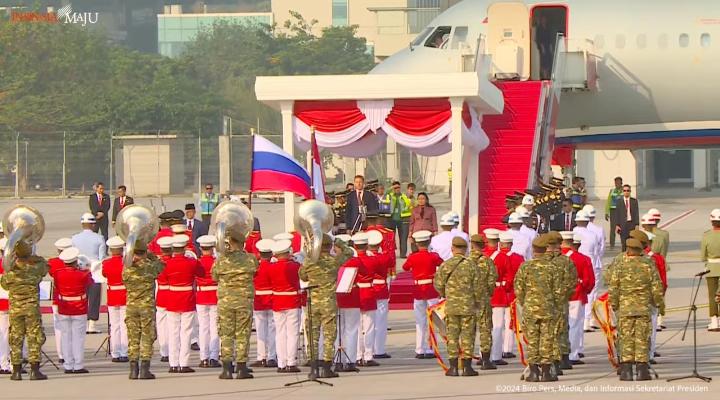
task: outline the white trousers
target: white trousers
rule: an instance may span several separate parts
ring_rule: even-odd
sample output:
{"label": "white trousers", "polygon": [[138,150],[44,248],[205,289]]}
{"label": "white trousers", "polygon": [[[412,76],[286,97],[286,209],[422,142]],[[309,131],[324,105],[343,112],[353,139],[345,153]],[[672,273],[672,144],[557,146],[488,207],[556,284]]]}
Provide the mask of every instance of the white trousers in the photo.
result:
{"label": "white trousers", "polygon": [[427,309],[432,306],[438,303],[439,299],[433,299],[422,300],[414,299],[413,306],[415,321],[416,333],[416,343],[415,354],[430,354],[432,351],[429,344],[428,331]]}
{"label": "white trousers", "polygon": [[58,305],[52,305],[53,317],[53,323],[55,339],[56,349],[59,359],[63,359],[62,346],[62,333],[59,327],[60,323],[59,322]]}
{"label": "white trousers", "polygon": [[386,353],[387,330],[388,326],[389,299],[384,299],[380,300],[377,300],[377,309],[375,313],[375,329],[374,352],[375,355],[381,355]]}
{"label": "white trousers", "polygon": [[167,312],[165,308],[161,307],[157,307],[156,312],[156,327],[157,339],[159,348],[159,352],[162,357],[168,357],[169,355],[168,339],[167,320]]}
{"label": "white trousers", "polygon": [[272,310],[256,310],[254,313],[254,318],[256,333],[257,347],[256,345],[257,360],[272,360],[276,359],[275,344],[275,340],[276,334],[273,314]]}
{"label": "white trousers", "polygon": [[359,330],[358,331],[357,358],[366,361],[373,360],[373,355],[375,339],[375,334],[376,328],[375,323],[376,313],[375,309],[370,311],[361,311]]}
{"label": "white trousers", "polygon": [[601,269],[594,268],[595,285],[592,290],[588,295],[588,302],[585,306],[585,313],[584,317],[588,324],[593,320],[592,310],[592,305],[598,296],[598,289],[600,285],[601,275]]}
{"label": "white trousers", "polygon": [[503,342],[504,340],[505,322],[506,314],[509,314],[509,307],[492,307],[492,324],[493,322],[492,334],[491,360],[496,361],[502,359]]}
{"label": "white trousers", "polygon": [[171,312],[167,311],[166,315],[168,338],[169,363],[170,367],[188,367],[189,365],[192,330],[192,326],[195,312]]}
{"label": "white trousers", "polygon": [[514,351],[516,343],[515,333],[511,325],[511,317],[510,308],[507,308],[504,318],[505,327],[503,335],[503,345],[502,352],[508,353],[512,353]]}
{"label": "white trousers", "polygon": [[656,347],[657,326],[658,310],[656,307],[651,307],[651,334],[650,338],[649,357],[650,360],[654,359],[654,355]]}
{"label": "white trousers", "polygon": [[570,301],[569,304],[568,323],[569,331],[570,353],[569,358],[572,360],[579,360],[579,354],[582,349],[584,336],[584,307],[580,300],[576,301]]}
{"label": "white trousers", "polygon": [[359,308],[340,308],[338,325],[340,326],[340,330],[342,343],[337,343],[336,347],[340,347],[340,344],[347,355],[348,360],[342,359],[342,363],[355,363],[357,359],[357,352],[358,334],[361,314]]}
{"label": "white trousers", "polygon": [[297,358],[300,323],[300,308],[287,310],[277,312],[273,311],[273,316],[276,332],[276,346],[278,367],[282,368],[290,366],[297,366]]}
{"label": "white trousers", "polygon": [[198,317],[196,312],[193,317],[193,320],[191,325],[192,329],[191,336],[191,343],[199,344],[199,322]]}
{"label": "white trousers", "polygon": [[110,332],[111,354],[113,358],[126,357],[128,356],[128,343],[127,330],[125,322],[126,310],[126,306],[116,306],[108,307],[108,315],[110,322]]}
{"label": "white trousers", "polygon": [[58,314],[59,325],[62,335],[62,346],[64,361],[63,365],[65,370],[78,370],[84,368],[84,344],[86,333],[86,329],[87,315],[66,315]]}
{"label": "white trousers", "polygon": [[0,314],[0,369],[7,371],[11,369],[10,357],[9,336],[9,315],[7,311],[2,311]]}
{"label": "white trousers", "polygon": [[198,324],[198,342],[200,349],[200,360],[206,360],[210,359],[215,360],[219,360],[219,354],[220,344],[218,332],[217,317],[217,305],[198,305],[195,306],[197,312],[196,316]]}

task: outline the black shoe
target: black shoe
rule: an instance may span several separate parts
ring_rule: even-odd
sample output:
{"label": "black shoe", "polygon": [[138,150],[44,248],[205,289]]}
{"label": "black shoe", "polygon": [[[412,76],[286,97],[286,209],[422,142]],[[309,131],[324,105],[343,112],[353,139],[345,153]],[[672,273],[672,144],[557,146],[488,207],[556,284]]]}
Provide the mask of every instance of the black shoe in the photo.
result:
{"label": "black shoe", "polygon": [[381,365],[377,362],[373,360],[367,360],[369,361],[365,361],[364,364],[365,367],[376,367]]}
{"label": "black shoe", "polygon": [[296,366],[287,366],[285,370],[287,370],[284,372],[291,373],[300,373],[301,371],[301,369]]}
{"label": "black shoe", "polygon": [[595,331],[592,329],[584,329],[584,333],[591,333]]}
{"label": "black shoe", "polygon": [[508,358],[516,358],[516,355],[514,353],[510,352],[503,352],[501,356],[503,359]]}
{"label": "black shoe", "polygon": [[569,358],[569,354],[563,354],[560,363],[560,369],[565,370],[569,370],[573,369],[572,364]]}
{"label": "black shoe", "polygon": [[160,361],[163,362],[169,362],[169,357],[167,356],[161,356]]}
{"label": "black shoe", "polygon": [[86,374],[90,372],[87,369],[83,368],[82,368],[81,369],[73,370],[73,374]]}
{"label": "black shoe", "polygon": [[47,376],[43,374],[40,370],[40,366],[39,362],[33,362],[35,363],[31,363],[31,367],[29,375],[29,379],[32,380],[46,380]]}
{"label": "black shoe", "polygon": [[477,376],[480,374],[472,368],[472,359],[463,359],[462,361],[463,367],[462,376]]}
{"label": "black shoe", "polygon": [[191,346],[191,350],[195,351],[199,351],[200,349],[199,345],[197,344],[199,343],[192,343]]}
{"label": "black shoe", "polygon": [[236,368],[236,372],[237,374],[236,379],[252,379],[253,375],[251,374],[249,369],[247,368],[247,364],[244,362],[238,362]]}
{"label": "black shoe", "polygon": [[230,361],[223,361],[222,364],[223,372],[219,375],[219,379],[233,379],[232,366],[232,362]]}
{"label": "black shoe", "polygon": [[551,365],[551,374],[555,376],[560,376],[564,375],[563,371],[560,365],[560,361],[553,361]]}
{"label": "black shoe", "polygon": [[111,362],[115,363],[119,363],[122,362],[120,357],[115,357],[111,359]]}
{"label": "black shoe", "polygon": [[581,360],[570,360],[571,364],[574,365],[584,365],[585,363]]}
{"label": "black shoe", "polygon": [[459,376],[458,369],[458,358],[452,358],[450,359],[449,360],[449,367],[447,371],[445,372],[445,376],[452,377],[454,377]]}
{"label": "black shoe", "polygon": [[662,329],[667,329],[667,326],[663,324],[664,325],[660,325],[658,326]]}
{"label": "black shoe", "polygon": [[139,372],[138,379],[155,379],[155,375],[150,372],[150,361],[148,360],[142,360],[140,364],[140,370]]}
{"label": "black shoe", "polygon": [[434,353],[428,353],[424,354],[424,359],[435,359],[436,357]]}
{"label": "black shoe", "polygon": [[12,371],[8,370],[4,370],[0,369],[0,375],[11,375],[12,373]]}
{"label": "black shoe", "polygon": [[494,363],[490,360],[490,352],[482,352],[481,355],[480,364],[480,369],[483,370],[492,370],[497,369],[497,368]]}
{"label": "black shoe", "polygon": [[209,368],[209,360],[205,359],[206,360],[201,360],[201,361],[198,365],[199,368]]}
{"label": "black shoe", "polygon": [[653,357],[661,357],[660,353],[656,352],[654,352]]}
{"label": "black shoe", "polygon": [[186,366],[187,367],[183,367],[179,368],[178,372],[181,373],[192,373],[196,372],[195,370],[191,368]]}
{"label": "black shoe", "polygon": [[636,380],[639,381],[644,381],[651,380],[651,375],[650,375],[648,363],[636,363]]}
{"label": "black shoe", "polygon": [[64,369],[64,374],[73,374],[74,372],[73,370],[69,369]]}
{"label": "black shoe", "polygon": [[285,373],[287,372],[286,367],[282,368],[277,368],[277,373]]}
{"label": "black shoe", "polygon": [[425,359],[425,354],[417,354],[416,352],[415,357],[417,359]]}
{"label": "black shoe", "polygon": [[525,379],[526,382],[538,382],[540,379],[540,368],[538,364],[530,364],[529,367],[529,371],[528,375]]}
{"label": "black shoe", "polygon": [[272,359],[271,359],[267,361],[266,369],[267,368],[277,368],[278,365],[276,360]]}
{"label": "black shoe", "polygon": [[585,358],[585,354],[583,353],[580,353],[578,354],[580,359]]}
{"label": "black shoe", "polygon": [[334,378],[339,377],[339,374],[338,374],[332,370],[331,365],[332,367],[332,362],[328,361],[319,361],[320,365],[319,377],[322,378]]}
{"label": "black shoe", "polygon": [[343,368],[343,372],[360,372],[355,363],[346,363]]}
{"label": "black shoe", "polygon": [[180,367],[170,367],[168,371],[168,373],[179,373]]}
{"label": "black shoe", "polygon": [[365,361],[361,359],[356,361],[356,365],[360,367],[364,367],[365,365]]}
{"label": "black shoe", "polygon": [[139,371],[139,366],[138,361],[134,360],[130,362],[130,370],[129,379],[132,380],[136,380],[138,379]]}
{"label": "black shoe", "polygon": [[656,365],[657,363],[658,362],[653,359],[651,359],[647,362],[652,365]]}
{"label": "black shoe", "polygon": [[129,358],[127,356],[123,356],[118,358],[120,363],[125,363],[129,362]]}
{"label": "black shoe", "polygon": [[624,363],[620,363],[619,372],[620,377],[619,380],[622,381],[633,381],[633,376],[632,363],[628,363],[626,362]]}
{"label": "black shoe", "polygon": [[550,364],[542,364],[541,367],[541,373],[540,382],[549,382],[558,381],[558,377],[551,372],[551,369],[552,365]]}
{"label": "black shoe", "polygon": [[209,362],[209,367],[212,368],[220,368],[221,366],[220,362],[219,361],[214,359],[210,359]]}
{"label": "black shoe", "polygon": [[264,360],[258,360],[250,364],[251,367],[258,368],[263,367],[261,368],[267,367],[267,360],[263,359]]}
{"label": "black shoe", "polygon": [[501,359],[499,360],[492,360],[491,362],[495,365],[507,365],[509,364],[505,361]]}
{"label": "black shoe", "polygon": [[375,355],[374,355],[373,359],[387,359],[391,358],[391,355],[386,353],[383,354]]}
{"label": "black shoe", "polygon": [[57,361],[61,364],[64,364],[65,360],[62,358],[61,358]]}

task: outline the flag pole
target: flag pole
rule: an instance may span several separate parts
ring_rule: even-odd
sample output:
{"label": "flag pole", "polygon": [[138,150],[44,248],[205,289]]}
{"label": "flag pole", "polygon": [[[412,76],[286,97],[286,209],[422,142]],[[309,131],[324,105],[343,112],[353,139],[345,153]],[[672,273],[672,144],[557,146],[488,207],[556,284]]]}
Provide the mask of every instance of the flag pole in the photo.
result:
{"label": "flag pole", "polygon": [[252,207],[252,202],[253,172],[254,164],[253,166],[254,159],[255,137],[255,129],[251,127],[250,132],[251,140],[250,163],[250,179],[248,195],[248,208],[251,209]]}
{"label": "flag pole", "polygon": [[310,160],[308,160],[309,171],[311,183],[310,187],[312,199],[315,199],[315,195],[314,184],[315,186],[313,168],[314,163],[315,151],[315,127],[313,124],[310,128],[311,140]]}

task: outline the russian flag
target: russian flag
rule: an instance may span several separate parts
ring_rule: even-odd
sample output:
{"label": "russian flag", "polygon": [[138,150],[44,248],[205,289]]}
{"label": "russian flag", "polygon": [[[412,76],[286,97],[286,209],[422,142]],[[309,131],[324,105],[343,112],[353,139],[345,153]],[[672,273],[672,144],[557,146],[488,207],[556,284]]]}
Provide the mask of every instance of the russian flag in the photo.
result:
{"label": "russian flag", "polygon": [[312,198],[310,175],[292,156],[270,141],[258,135],[253,135],[253,154],[250,190],[254,192],[273,191],[285,191],[294,193],[306,199]]}

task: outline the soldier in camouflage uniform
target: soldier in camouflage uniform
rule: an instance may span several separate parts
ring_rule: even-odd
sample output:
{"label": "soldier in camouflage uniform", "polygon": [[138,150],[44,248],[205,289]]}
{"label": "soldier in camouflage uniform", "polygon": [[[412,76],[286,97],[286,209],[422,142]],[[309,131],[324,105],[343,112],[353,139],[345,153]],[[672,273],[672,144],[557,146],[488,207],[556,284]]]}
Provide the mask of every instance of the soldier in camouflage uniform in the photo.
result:
{"label": "soldier in camouflage uniform", "polygon": [[656,268],[646,261],[642,255],[643,244],[637,239],[630,238],[626,242],[627,252],[626,257],[613,267],[608,284],[609,301],[618,319],[618,327],[620,350],[620,381],[633,381],[633,363],[637,370],[637,380],[651,380],[648,366],[651,329],[651,307],[663,308],[664,304],[662,283]]}
{"label": "soldier in camouflage uniform", "polygon": [[454,237],[452,241],[451,250],[454,256],[442,263],[435,275],[434,285],[440,296],[446,299],[445,305],[447,334],[447,344],[450,366],[445,376],[458,376],[458,358],[462,356],[463,369],[462,376],[477,376],[478,374],[472,367],[472,357],[474,346],[476,323],[475,319],[477,314],[479,301],[478,297],[479,287],[479,269],[473,261],[465,257],[467,249],[467,243],[462,237]]}
{"label": "soldier in camouflage uniform", "polygon": [[217,259],[211,275],[218,285],[218,315],[219,333],[221,344],[221,358],[223,371],[219,377],[221,379],[233,379],[232,364],[236,354],[237,366],[236,364],[237,379],[245,379],[254,378],[247,366],[253,312],[254,290],[254,284],[253,280],[258,267],[258,261],[253,255],[244,251],[244,242],[230,236],[228,240],[229,249]]}
{"label": "soldier in camouflage uniform", "polygon": [[128,343],[128,356],[130,360],[130,370],[129,379],[154,379],[155,377],[150,371],[150,363],[153,353],[153,345],[157,337],[155,319],[155,280],[165,266],[154,254],[147,252],[147,246],[137,242],[135,249],[133,262],[131,266],[123,269],[122,276],[127,293],[127,301],[125,322],[127,327]]}
{"label": "soldier in camouflage uniform", "polygon": [[559,232],[555,231],[548,232],[548,243],[547,254],[557,269],[557,273],[554,275],[558,285],[564,290],[560,293],[560,297],[556,300],[559,305],[558,314],[558,318],[556,322],[556,339],[553,354],[554,374],[563,376],[562,369],[572,369],[572,365],[569,359],[570,348],[569,333],[569,300],[575,290],[578,280],[576,267],[569,257],[562,254],[561,249],[562,237]]}
{"label": "soldier in camouflage uniform", "polygon": [[514,286],[517,302],[522,308],[522,330],[527,341],[527,361],[529,365],[530,373],[526,378],[527,382],[548,381],[558,380],[551,372],[551,365],[554,357],[553,353],[555,345],[556,326],[558,315],[558,310],[563,306],[557,302],[564,293],[564,287],[560,286],[554,276],[557,270],[553,262],[550,254],[545,254],[548,246],[548,235],[541,235],[532,242],[534,255],[532,259],[523,263],[518,270],[514,282]]}
{"label": "soldier in camouflage uniform", "polygon": [[471,236],[470,240],[471,244],[471,250],[469,258],[477,265],[479,274],[479,283],[477,295],[478,305],[478,311],[476,315],[476,322],[480,340],[481,359],[478,364],[481,366],[480,370],[489,370],[497,368],[491,360],[490,354],[492,345],[492,312],[490,300],[494,290],[497,279],[497,271],[493,261],[482,253],[485,243],[484,236],[477,234]]}
{"label": "soldier in camouflage uniform", "polygon": [[23,341],[27,339],[28,358],[31,368],[29,380],[44,380],[48,377],[40,372],[40,365],[41,349],[46,339],[42,326],[41,315],[39,307],[39,285],[49,269],[47,262],[41,257],[31,255],[31,246],[23,242],[19,242],[15,245],[16,263],[10,268],[5,264],[6,271],[0,281],[1,287],[9,292],[9,343],[11,351],[11,358],[12,370],[11,380],[21,380]]}
{"label": "soldier in camouflage uniform", "polygon": [[[303,265],[299,270],[299,276],[302,281],[308,282],[308,286],[318,286],[313,290],[312,301],[312,319],[313,319],[311,348],[315,351],[319,350],[318,346],[321,327],[323,334],[323,361],[318,361],[321,365],[320,377],[325,378],[339,377],[331,368],[334,355],[334,346],[337,334],[337,308],[335,291],[338,272],[339,268],[349,259],[353,257],[353,250],[340,240],[336,240],[334,244],[335,249],[335,255],[330,254],[334,243],[330,237],[324,233],[320,257],[315,263],[306,257]],[[305,326],[309,326],[307,320]]]}

